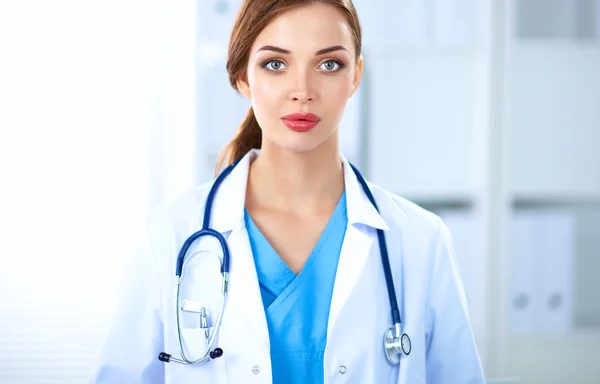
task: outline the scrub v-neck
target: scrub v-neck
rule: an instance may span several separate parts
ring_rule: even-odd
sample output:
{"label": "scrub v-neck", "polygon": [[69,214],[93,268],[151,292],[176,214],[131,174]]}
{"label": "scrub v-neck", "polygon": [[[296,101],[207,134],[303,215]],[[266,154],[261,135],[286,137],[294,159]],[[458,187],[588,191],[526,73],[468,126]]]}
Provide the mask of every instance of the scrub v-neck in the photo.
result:
{"label": "scrub v-neck", "polygon": [[254,223],[245,209],[245,222],[253,254],[269,331],[273,377],[274,383],[318,383],[324,380],[323,359],[327,335],[327,326],[332,294],[339,257],[347,225],[346,196],[344,191],[329,221],[298,275],[293,272],[283,261]]}

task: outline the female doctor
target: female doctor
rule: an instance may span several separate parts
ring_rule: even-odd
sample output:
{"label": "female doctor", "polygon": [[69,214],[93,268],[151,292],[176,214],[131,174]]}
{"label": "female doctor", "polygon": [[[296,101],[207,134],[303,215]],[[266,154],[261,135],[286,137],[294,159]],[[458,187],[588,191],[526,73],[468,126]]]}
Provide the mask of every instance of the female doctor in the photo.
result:
{"label": "female doctor", "polygon": [[[449,231],[437,216],[370,183],[363,184],[362,177],[338,151],[338,126],[349,98],[359,87],[363,65],[360,23],[351,0],[244,0],[230,38],[227,67],[231,85],[253,103],[236,136],[222,154],[217,181],[202,185],[149,216],[139,253],[105,343],[97,357],[92,383],[357,383],[484,383],[483,373],[469,323],[464,292],[453,253]],[[222,242],[212,235],[185,241],[203,228],[222,237]]]}

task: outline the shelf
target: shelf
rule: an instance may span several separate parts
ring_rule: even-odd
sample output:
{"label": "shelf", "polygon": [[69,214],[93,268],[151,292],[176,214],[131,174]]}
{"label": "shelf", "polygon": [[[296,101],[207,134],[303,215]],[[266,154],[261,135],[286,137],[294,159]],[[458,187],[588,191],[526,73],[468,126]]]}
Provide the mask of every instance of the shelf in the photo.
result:
{"label": "shelf", "polygon": [[521,193],[512,196],[511,203],[513,209],[534,208],[544,208],[553,206],[558,207],[600,206],[600,194],[578,194],[574,193],[568,194],[544,193],[537,193],[525,194]]}
{"label": "shelf", "polygon": [[[514,203],[508,217],[508,253],[509,257],[507,306],[509,310],[509,323],[508,332],[511,336],[524,335],[543,338],[549,335],[556,337],[573,334],[592,335],[600,335],[600,301],[597,296],[600,291],[600,280],[597,275],[600,270],[600,259],[597,254],[600,247],[600,201],[589,203],[579,201],[573,202],[521,202]],[[552,303],[556,294],[558,302]],[[518,302],[522,296],[525,301]]]}
{"label": "shelf", "polygon": [[474,198],[470,197],[455,195],[429,194],[431,195],[422,194],[416,195],[402,196],[414,203],[430,211],[445,210],[470,211],[474,208],[475,200]]}

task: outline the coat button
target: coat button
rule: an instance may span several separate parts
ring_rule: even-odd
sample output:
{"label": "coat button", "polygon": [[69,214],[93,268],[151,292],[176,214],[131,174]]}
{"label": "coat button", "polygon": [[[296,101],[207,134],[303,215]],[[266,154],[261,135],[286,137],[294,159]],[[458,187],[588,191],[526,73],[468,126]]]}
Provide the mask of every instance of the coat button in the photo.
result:
{"label": "coat button", "polygon": [[348,371],[347,370],[346,366],[342,365],[339,368],[339,369],[340,374],[344,374]]}
{"label": "coat button", "polygon": [[260,371],[260,367],[257,365],[256,365],[252,368],[252,372],[256,375],[257,373],[258,375]]}

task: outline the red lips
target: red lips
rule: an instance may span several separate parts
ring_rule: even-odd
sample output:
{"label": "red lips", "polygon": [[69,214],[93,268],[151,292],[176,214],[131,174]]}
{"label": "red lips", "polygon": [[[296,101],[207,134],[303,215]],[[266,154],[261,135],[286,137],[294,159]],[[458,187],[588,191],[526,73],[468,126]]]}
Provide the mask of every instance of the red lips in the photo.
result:
{"label": "red lips", "polygon": [[283,123],[289,128],[295,131],[300,132],[304,132],[309,131],[315,127],[320,121],[320,117],[314,114],[309,113],[305,114],[301,113],[293,113],[295,114],[290,114],[283,117],[282,118]]}

